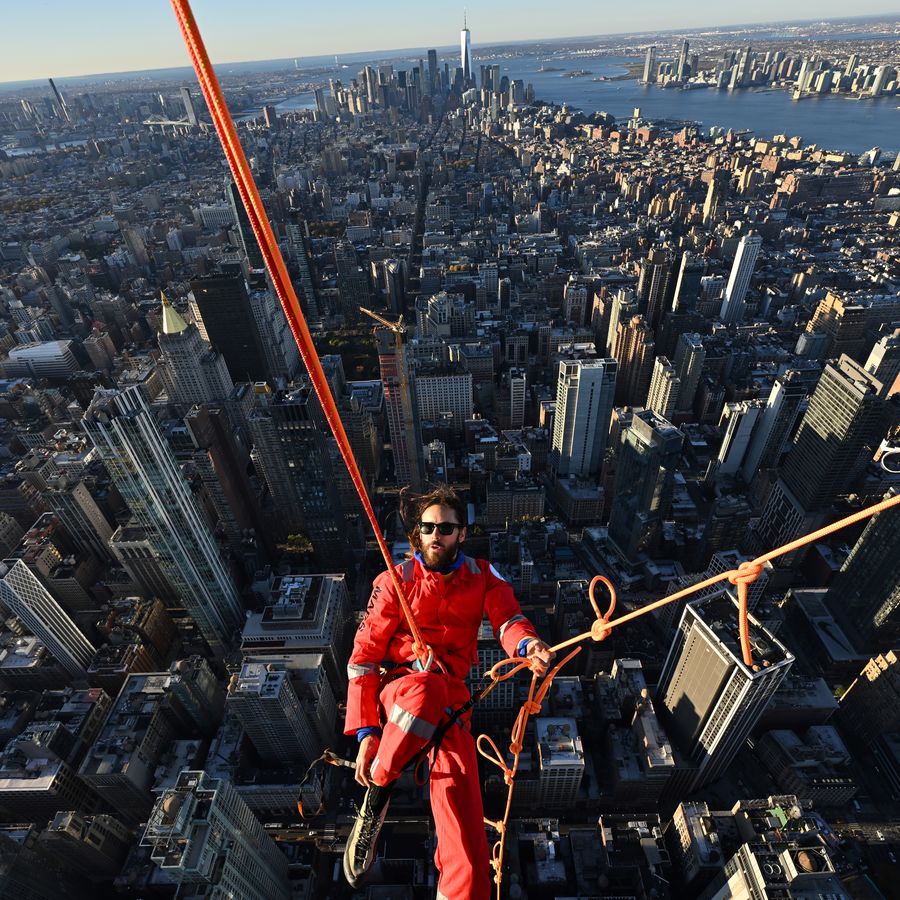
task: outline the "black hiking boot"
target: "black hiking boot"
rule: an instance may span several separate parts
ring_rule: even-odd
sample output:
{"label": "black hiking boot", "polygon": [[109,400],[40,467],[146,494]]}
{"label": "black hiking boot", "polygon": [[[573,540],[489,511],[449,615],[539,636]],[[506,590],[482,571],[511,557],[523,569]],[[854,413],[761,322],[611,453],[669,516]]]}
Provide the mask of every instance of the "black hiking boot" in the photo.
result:
{"label": "black hiking boot", "polygon": [[346,844],[343,860],[343,869],[346,880],[353,888],[357,887],[374,862],[378,839],[387,811],[393,784],[382,787],[373,784],[368,789]]}

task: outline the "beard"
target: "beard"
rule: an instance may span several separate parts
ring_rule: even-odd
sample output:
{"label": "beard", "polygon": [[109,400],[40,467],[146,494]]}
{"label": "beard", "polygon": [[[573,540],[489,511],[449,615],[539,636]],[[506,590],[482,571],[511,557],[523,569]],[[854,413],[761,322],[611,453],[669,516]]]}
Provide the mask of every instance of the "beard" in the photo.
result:
{"label": "beard", "polygon": [[459,543],[458,541],[448,547],[434,547],[430,544],[423,544],[422,549],[422,556],[429,568],[438,569],[443,568],[451,564],[456,559],[459,548]]}

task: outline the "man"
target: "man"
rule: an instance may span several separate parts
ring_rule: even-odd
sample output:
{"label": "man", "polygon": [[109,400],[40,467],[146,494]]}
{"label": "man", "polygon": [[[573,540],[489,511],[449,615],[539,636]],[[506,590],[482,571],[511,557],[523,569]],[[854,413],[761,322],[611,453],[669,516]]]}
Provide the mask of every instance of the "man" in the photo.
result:
{"label": "man", "polygon": [[[526,656],[536,661],[535,668],[543,674],[554,655],[523,615],[510,587],[487,561],[467,558],[461,549],[467,535],[465,506],[455,491],[443,486],[419,498],[405,517],[415,557],[396,568],[422,636],[434,653],[434,663],[427,672],[416,670],[410,630],[398,603],[388,571],[375,578],[367,613],[359,628],[348,666],[349,684],[345,732],[359,738],[356,780],[368,789],[343,855],[345,877],[355,888],[371,866],[393,785],[406,765],[428,743],[441,721],[470,697],[463,681],[477,657],[477,636],[485,613],[508,656]],[[438,900],[488,900],[491,892],[489,861],[475,746],[468,722],[461,720],[447,731],[431,764],[430,795],[437,837]]]}

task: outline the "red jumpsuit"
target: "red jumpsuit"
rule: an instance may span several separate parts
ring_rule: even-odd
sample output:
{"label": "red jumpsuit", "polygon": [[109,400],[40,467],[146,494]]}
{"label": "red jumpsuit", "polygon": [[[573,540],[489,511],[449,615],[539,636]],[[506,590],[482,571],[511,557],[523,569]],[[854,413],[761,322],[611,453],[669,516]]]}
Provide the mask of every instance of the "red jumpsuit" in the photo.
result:
{"label": "red jumpsuit", "polygon": [[[429,672],[413,672],[412,637],[399,605],[388,572],[376,577],[365,620],[360,624],[348,666],[349,684],[345,733],[353,734],[362,727],[383,726],[383,734],[370,776],[379,786],[392,782],[425,744],[446,714],[464,703],[470,695],[463,681],[477,657],[477,636],[485,613],[507,654],[512,657],[523,638],[538,636],[519,608],[511,588],[486,561],[467,558],[448,581],[412,560],[396,567],[423,638],[434,651],[435,663]],[[436,900],[488,900],[491,892],[488,849],[483,820],[483,809],[474,740],[467,724],[450,727],[431,766],[430,795],[438,843],[435,862],[440,874]],[[384,675],[378,672],[383,662],[401,665]]]}

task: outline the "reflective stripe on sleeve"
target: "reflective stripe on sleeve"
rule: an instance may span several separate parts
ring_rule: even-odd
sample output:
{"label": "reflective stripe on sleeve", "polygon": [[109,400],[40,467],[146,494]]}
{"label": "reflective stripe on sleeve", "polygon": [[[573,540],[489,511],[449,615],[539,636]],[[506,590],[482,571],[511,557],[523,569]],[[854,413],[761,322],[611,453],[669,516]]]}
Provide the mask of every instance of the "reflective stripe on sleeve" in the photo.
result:
{"label": "reflective stripe on sleeve", "polygon": [[507,628],[514,623],[527,620],[525,616],[521,614],[516,614],[501,625],[496,635],[498,640],[502,640],[504,634]]}
{"label": "reflective stripe on sleeve", "polygon": [[405,733],[410,734],[410,733],[427,740],[431,738],[435,730],[436,726],[431,723],[408,712],[395,703],[392,707],[388,718],[388,722],[393,724],[399,728]]}
{"label": "reflective stripe on sleeve", "polygon": [[348,679],[355,678],[370,674],[378,670],[378,666],[372,663],[368,664],[358,664],[348,663],[347,668],[347,675]]}

